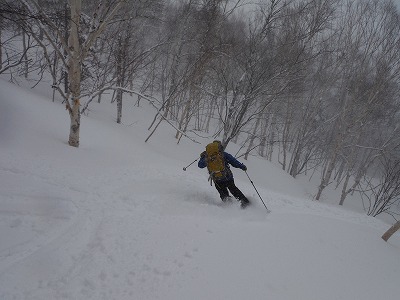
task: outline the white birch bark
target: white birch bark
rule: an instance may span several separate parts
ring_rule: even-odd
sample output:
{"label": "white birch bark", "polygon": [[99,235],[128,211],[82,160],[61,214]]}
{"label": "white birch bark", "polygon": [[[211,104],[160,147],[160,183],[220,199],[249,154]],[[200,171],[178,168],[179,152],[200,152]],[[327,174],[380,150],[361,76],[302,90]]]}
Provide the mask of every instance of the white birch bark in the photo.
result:
{"label": "white birch bark", "polygon": [[79,145],[80,123],[81,114],[80,113],[80,97],[81,75],[81,46],[79,41],[79,37],[81,6],[81,0],[70,0],[71,17],[70,26],[70,33],[68,41],[68,45],[70,53],[68,64],[69,92],[71,93],[72,103],[68,108],[71,123],[70,124],[69,145],[76,147],[80,146]]}

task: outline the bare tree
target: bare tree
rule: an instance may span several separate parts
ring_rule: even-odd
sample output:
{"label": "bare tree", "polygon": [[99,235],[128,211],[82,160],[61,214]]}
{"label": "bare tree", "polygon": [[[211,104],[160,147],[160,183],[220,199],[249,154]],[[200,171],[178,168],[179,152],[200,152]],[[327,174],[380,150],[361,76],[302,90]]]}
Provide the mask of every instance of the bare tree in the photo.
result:
{"label": "bare tree", "polygon": [[267,107],[274,101],[284,88],[284,83],[278,81],[277,79],[285,73],[285,67],[276,63],[276,48],[273,38],[273,27],[280,13],[286,4],[282,1],[270,1],[269,5],[260,8],[261,12],[256,18],[253,23],[248,29],[240,28],[241,38],[236,40],[235,46],[230,52],[228,57],[223,59],[221,64],[215,69],[218,80],[221,86],[220,91],[221,104],[220,106],[219,117],[221,121],[222,143],[225,146],[248,126],[250,127],[253,122],[266,111]]}
{"label": "bare tree", "polygon": [[[66,94],[62,93],[65,98],[66,107],[70,117],[70,124],[69,145],[79,147],[80,120],[81,116],[80,105],[83,64],[89,53],[91,48],[96,40],[124,3],[122,0],[110,2],[108,5],[100,4],[95,12],[89,22],[87,34],[84,35],[81,26],[83,18],[82,13],[82,0],[70,0],[70,33],[67,41],[65,36],[38,3],[33,0],[19,0],[24,6],[27,12],[31,17],[31,26],[39,28],[49,42],[53,46],[53,50],[57,52],[68,72],[68,80],[69,88]],[[56,45],[55,37],[61,42],[61,49]],[[64,58],[64,50],[68,57]]]}
{"label": "bare tree", "polygon": [[[35,47],[31,36],[25,32],[22,28],[26,27],[24,19],[15,18],[13,14],[15,11],[19,9],[15,4],[8,1],[0,3],[0,74],[7,72],[12,75],[13,72],[25,74],[25,78],[33,65],[33,59],[29,58],[28,57],[27,53]],[[18,47],[19,39],[21,39],[23,47]],[[25,13],[21,12],[22,16]]]}
{"label": "bare tree", "polygon": [[374,178],[366,178],[367,184],[369,188],[368,190],[362,192],[364,206],[368,215],[375,216],[384,213],[393,214],[392,206],[400,201],[400,159],[394,160],[389,158],[385,158],[380,161],[382,161],[381,166],[383,174],[376,184]]}
{"label": "bare tree", "polygon": [[[194,9],[195,16],[194,20],[195,30],[194,41],[189,49],[189,57],[188,62],[190,66],[190,70],[184,83],[187,92],[187,96],[184,102],[183,109],[180,110],[179,123],[178,127],[184,132],[187,130],[190,121],[197,111],[201,101],[201,89],[198,88],[204,84],[206,73],[213,61],[220,55],[223,50],[221,43],[219,39],[222,25],[229,12],[225,11],[223,5],[225,1],[219,0],[210,0],[202,2],[199,9]],[[177,132],[176,137],[179,143],[181,133]]]}
{"label": "bare tree", "polygon": [[354,3],[347,3],[346,10],[339,24],[340,29],[337,33],[339,47],[336,49],[337,59],[336,72],[337,76],[335,89],[337,92],[331,106],[333,110],[328,118],[332,120],[331,126],[329,149],[325,167],[315,199],[319,200],[323,191],[331,182],[331,178],[335,168],[343,156],[349,143],[357,147],[354,141],[358,141],[361,133],[373,118],[374,112],[380,109],[390,97],[388,96],[390,84],[398,78],[400,69],[398,68],[400,58],[398,49],[399,36],[393,33],[398,31],[399,23],[392,11],[384,4],[372,1],[358,1]]}

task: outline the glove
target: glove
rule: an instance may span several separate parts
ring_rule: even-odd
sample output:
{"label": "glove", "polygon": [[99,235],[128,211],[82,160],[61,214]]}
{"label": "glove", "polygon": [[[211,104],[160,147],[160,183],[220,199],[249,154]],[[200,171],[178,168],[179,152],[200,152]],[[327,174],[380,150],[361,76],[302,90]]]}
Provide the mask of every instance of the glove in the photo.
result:
{"label": "glove", "polygon": [[243,164],[241,168],[243,171],[247,171],[247,167]]}
{"label": "glove", "polygon": [[203,151],[200,155],[201,158],[205,158],[206,156],[206,151]]}

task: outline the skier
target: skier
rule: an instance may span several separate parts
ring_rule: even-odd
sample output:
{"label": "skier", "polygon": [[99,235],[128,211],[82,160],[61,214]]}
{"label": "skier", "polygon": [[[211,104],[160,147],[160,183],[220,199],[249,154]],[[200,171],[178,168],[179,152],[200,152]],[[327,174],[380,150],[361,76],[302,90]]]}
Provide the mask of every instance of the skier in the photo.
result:
{"label": "skier", "polygon": [[215,182],[215,186],[220,195],[221,200],[225,202],[230,199],[229,190],[233,196],[241,202],[241,207],[245,208],[250,202],[244,195],[235,184],[232,172],[229,165],[246,171],[247,167],[236,159],[230,154],[224,151],[220,141],[215,141],[212,143],[207,145],[206,151],[202,152],[198,164],[199,169],[207,167],[210,174],[210,179]]}

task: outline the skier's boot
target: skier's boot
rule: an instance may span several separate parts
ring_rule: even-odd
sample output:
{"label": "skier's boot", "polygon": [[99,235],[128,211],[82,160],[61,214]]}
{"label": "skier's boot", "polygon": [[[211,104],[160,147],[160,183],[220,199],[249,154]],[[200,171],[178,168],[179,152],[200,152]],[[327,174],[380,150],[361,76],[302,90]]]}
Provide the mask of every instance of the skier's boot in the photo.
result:
{"label": "skier's boot", "polygon": [[246,198],[240,200],[241,204],[241,208],[243,209],[247,207],[250,203],[248,199]]}
{"label": "skier's boot", "polygon": [[232,202],[232,198],[229,196],[222,198],[222,201],[225,203],[231,203]]}

